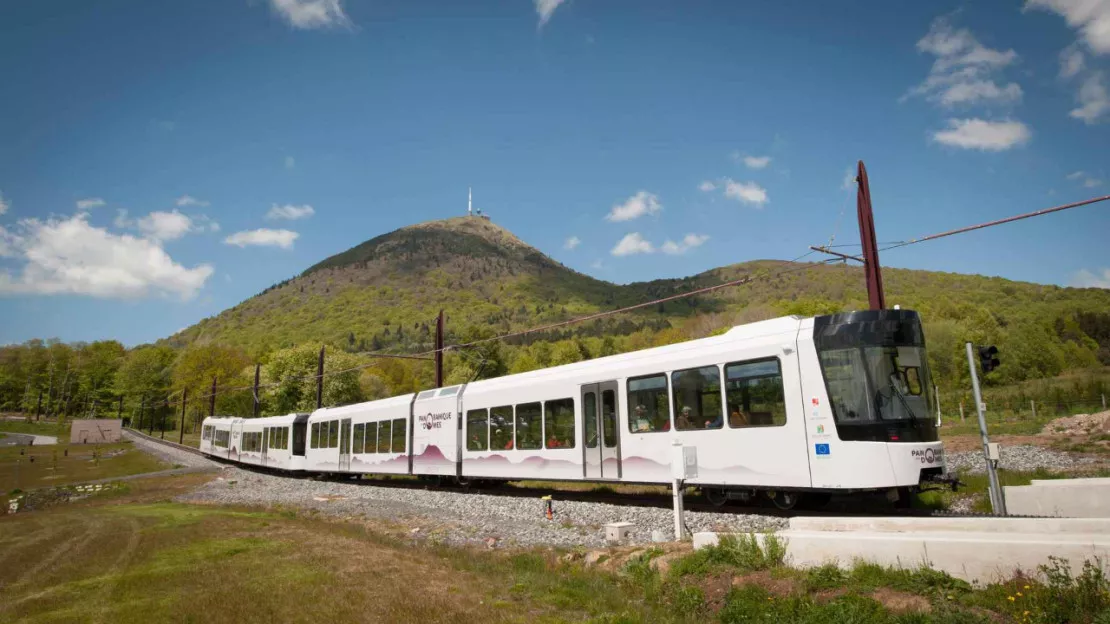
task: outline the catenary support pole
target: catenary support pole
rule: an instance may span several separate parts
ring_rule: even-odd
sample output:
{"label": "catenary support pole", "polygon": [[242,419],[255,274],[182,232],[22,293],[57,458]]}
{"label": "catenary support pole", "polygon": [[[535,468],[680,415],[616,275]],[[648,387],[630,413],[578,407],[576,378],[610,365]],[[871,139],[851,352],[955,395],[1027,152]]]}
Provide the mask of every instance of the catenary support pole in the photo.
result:
{"label": "catenary support pole", "polygon": [[163,410],[163,415],[161,421],[161,439],[165,440],[165,431],[166,417],[169,410],[170,403],[168,399],[167,400]]}
{"label": "catenary support pole", "polygon": [[124,400],[124,396],[120,395],[117,413],[117,419],[122,419],[122,415]]}
{"label": "catenary support pole", "polygon": [[969,341],[966,345],[966,349],[977,412],[985,461],[989,480],[990,492],[993,514],[1006,516],[1005,504],[994,465],[990,458],[989,445],[989,439],[986,426],[984,408],[972,345]]}
{"label": "catenary support pole", "polygon": [[209,417],[214,417],[215,415],[216,396],[217,390],[217,377],[213,376],[212,385],[209,401]]}
{"label": "catenary support pole", "polygon": [[145,394],[141,398],[139,418],[138,421],[138,425],[137,429],[141,432],[141,427],[142,427],[145,409]]}
{"label": "catenary support pole", "polygon": [[40,388],[38,395],[36,410],[36,421],[41,420],[42,402],[43,391]]}
{"label": "catenary support pole", "polygon": [[254,379],[253,396],[253,417],[257,418],[260,414],[260,399],[259,395],[260,375],[260,364],[256,364]]}
{"label": "catenary support pole", "polygon": [[325,351],[326,347],[322,345],[318,359],[317,382],[316,405],[318,409],[322,408],[323,392],[324,367]]}
{"label": "catenary support pole", "polygon": [[674,518],[674,530],[675,540],[680,541],[685,538],[684,520],[683,480],[679,479],[672,480],[673,496]]}
{"label": "catenary support pole", "polygon": [[183,440],[185,420],[186,411],[187,403],[187,388],[183,389],[182,398],[182,406],[180,427],[179,436],[179,444],[183,444]]}
{"label": "catenary support pole", "polygon": [[444,382],[443,375],[443,359],[444,337],[444,313],[441,309],[436,322],[435,345],[435,383],[437,388],[442,387]]}

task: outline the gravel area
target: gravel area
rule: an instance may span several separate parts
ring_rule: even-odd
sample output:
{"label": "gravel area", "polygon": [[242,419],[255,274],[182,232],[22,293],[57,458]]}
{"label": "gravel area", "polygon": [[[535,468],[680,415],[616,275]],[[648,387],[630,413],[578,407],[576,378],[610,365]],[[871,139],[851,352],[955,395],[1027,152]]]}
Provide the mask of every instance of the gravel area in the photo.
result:
{"label": "gravel area", "polygon": [[[331,516],[377,518],[403,523],[415,539],[429,539],[452,544],[483,544],[489,547],[542,545],[604,547],[604,524],[619,521],[634,522],[629,543],[647,543],[652,541],[652,531],[658,531],[668,540],[672,539],[673,517],[671,510],[665,509],[558,500],[558,493],[553,491],[555,520],[544,519],[542,502],[538,499],[503,495],[426,490],[414,483],[411,487],[390,487],[283,477],[230,468],[223,476],[178,499],[184,502],[251,505],[277,505],[315,510]],[[786,519],[756,515],[686,512],[688,530],[764,531],[786,528]]]}
{"label": "gravel area", "polygon": [[140,449],[170,464],[193,468],[218,468],[222,465],[207,458],[172,447],[148,440],[129,431],[123,430],[123,437],[134,443],[135,447]]}
{"label": "gravel area", "polygon": [[[1002,446],[999,465],[1001,469],[1013,471],[1031,471],[1042,468],[1052,471],[1063,470],[1086,464],[1096,463],[1098,459],[1087,457],[1080,457],[1064,452],[1028,445]],[[946,456],[947,467],[950,472],[962,472],[968,474],[977,474],[985,472],[985,461],[981,450],[951,453]]]}

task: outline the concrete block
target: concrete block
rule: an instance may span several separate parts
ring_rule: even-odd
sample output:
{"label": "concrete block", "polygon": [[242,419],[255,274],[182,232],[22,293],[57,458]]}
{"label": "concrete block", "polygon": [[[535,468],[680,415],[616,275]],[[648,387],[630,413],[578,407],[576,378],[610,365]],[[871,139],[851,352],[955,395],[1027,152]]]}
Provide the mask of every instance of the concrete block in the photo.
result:
{"label": "concrete block", "polygon": [[[927,566],[970,582],[988,583],[1009,578],[1018,570],[1035,573],[1038,566],[1048,563],[1050,556],[1066,559],[1074,574],[1080,572],[1085,560],[1096,562],[1106,571],[1110,571],[1110,535],[1074,533],[1059,535],[995,532],[955,531],[902,533],[881,531],[812,531],[791,529],[777,533],[777,537],[786,543],[788,564],[799,567],[814,567],[830,563],[847,567],[860,560],[882,565],[911,569]],[[718,543],[718,535],[710,533],[694,534],[694,549]]]}
{"label": "concrete block", "polygon": [[628,536],[634,524],[630,522],[613,522],[605,525],[605,539],[610,542],[617,542],[624,541]]}
{"label": "concrete block", "polygon": [[1072,483],[1068,484],[1018,486],[1004,486],[1004,493],[1008,512],[1012,514],[1057,517],[1080,518],[1110,518],[1110,484],[1094,484]]}
{"label": "concrete block", "polygon": [[1090,486],[1110,486],[1110,478],[1076,478],[1074,479],[1062,479],[1032,480],[1030,485],[1034,486],[1055,487]]}
{"label": "concrete block", "polygon": [[905,517],[796,517],[789,520],[790,530],[813,531],[931,532],[966,531],[973,532],[1050,534],[1073,533],[1110,534],[1110,518],[964,518],[930,517],[919,518]]}

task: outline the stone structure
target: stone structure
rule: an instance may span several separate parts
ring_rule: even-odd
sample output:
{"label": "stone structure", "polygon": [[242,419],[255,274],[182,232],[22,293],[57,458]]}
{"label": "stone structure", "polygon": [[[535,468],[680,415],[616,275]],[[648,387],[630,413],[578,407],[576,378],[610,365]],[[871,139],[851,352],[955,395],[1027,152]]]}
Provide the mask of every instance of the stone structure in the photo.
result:
{"label": "stone structure", "polygon": [[72,421],[70,443],[75,444],[115,443],[121,440],[121,427],[122,421],[118,419],[84,419]]}

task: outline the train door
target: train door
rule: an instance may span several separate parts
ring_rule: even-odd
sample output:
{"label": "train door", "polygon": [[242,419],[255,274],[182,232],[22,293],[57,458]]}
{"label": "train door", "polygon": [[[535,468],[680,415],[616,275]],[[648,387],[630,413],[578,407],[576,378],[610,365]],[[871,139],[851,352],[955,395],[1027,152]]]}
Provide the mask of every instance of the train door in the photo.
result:
{"label": "train door", "polygon": [[617,402],[617,383],[613,381],[585,385],[581,387],[582,411],[584,438],[584,477],[588,479],[618,479],[621,475],[619,429],[617,422],[618,407]]}
{"label": "train door", "polygon": [[340,427],[339,452],[339,470],[350,470],[351,458],[350,454],[351,448],[351,418],[346,418],[341,420]]}
{"label": "train door", "polygon": [[268,447],[270,428],[266,428],[264,427],[262,431],[261,460],[262,465],[266,465],[267,459]]}

